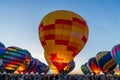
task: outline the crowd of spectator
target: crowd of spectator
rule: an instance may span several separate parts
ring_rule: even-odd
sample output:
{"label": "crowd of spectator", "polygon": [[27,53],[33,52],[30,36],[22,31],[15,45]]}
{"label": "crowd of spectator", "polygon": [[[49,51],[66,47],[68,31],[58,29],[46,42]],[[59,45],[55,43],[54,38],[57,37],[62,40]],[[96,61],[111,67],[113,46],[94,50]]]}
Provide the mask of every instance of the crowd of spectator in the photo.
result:
{"label": "crowd of spectator", "polygon": [[8,74],[0,74],[0,80],[120,80],[120,76],[114,75],[102,75],[104,74],[98,75],[89,75],[75,74],[62,75],[58,74],[59,75],[45,74],[47,75],[41,74],[12,74],[6,73]]}

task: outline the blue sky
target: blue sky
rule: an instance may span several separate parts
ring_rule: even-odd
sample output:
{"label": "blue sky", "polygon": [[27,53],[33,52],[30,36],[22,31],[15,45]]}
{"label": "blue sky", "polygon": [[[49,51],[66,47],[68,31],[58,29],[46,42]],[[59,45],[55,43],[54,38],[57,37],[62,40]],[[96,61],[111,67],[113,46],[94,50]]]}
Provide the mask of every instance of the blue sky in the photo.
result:
{"label": "blue sky", "polygon": [[83,17],[86,21],[88,25],[89,29],[89,36],[88,41],[86,45],[80,53],[76,56],[74,60],[75,60],[76,66],[73,72],[76,72],[81,73],[80,66],[86,62],[92,57],[96,56],[96,55],[99,51],[110,50],[111,50],[113,46],[119,43],[120,43],[120,17],[120,0],[68,0],[58,0],[60,1],[54,0],[28,0],[0,0],[0,41],[4,43],[6,47],[11,46],[17,46],[23,48],[24,48],[30,51],[33,57],[37,58],[41,61],[46,63],[47,64],[43,56],[43,51],[44,51],[40,43],[38,36],[38,26],[42,18],[47,14],[52,11],[57,10],[69,10],[74,12],[78,14]]}

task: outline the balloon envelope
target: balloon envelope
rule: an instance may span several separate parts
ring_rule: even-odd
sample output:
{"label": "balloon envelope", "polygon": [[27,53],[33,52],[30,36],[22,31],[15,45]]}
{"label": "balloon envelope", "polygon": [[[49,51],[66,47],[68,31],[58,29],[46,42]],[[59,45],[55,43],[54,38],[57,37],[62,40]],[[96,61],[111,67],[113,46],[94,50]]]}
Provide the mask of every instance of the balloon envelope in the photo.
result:
{"label": "balloon envelope", "polygon": [[87,66],[88,63],[84,63],[86,64],[81,65],[81,71],[85,74],[89,74],[90,72]]}
{"label": "balloon envelope", "polygon": [[89,59],[88,63],[91,69],[92,73],[98,74],[102,71],[101,70],[98,65],[96,59],[96,57],[93,57]]}
{"label": "balloon envelope", "polygon": [[7,47],[5,53],[3,57],[4,66],[5,70],[9,73],[13,73],[14,71],[19,70],[19,66],[21,70],[21,68],[20,66],[24,67],[23,66],[25,67],[27,63],[27,55],[26,51],[25,51],[22,49],[18,47],[12,46],[11,47]]}
{"label": "balloon envelope", "polygon": [[42,20],[39,26],[39,37],[42,45],[46,53],[49,57],[49,58],[55,67],[57,68],[58,72],[59,72],[74,58],[82,49],[85,45],[87,41],[88,37],[88,27],[85,20],[82,17],[75,13],[70,11],[64,10],[56,10],[58,11],[54,11],[46,15]]}
{"label": "balloon envelope", "polygon": [[111,53],[113,58],[118,65],[120,66],[120,44],[115,45],[112,49],[112,53]]}
{"label": "balloon envelope", "polygon": [[68,74],[69,73],[75,68],[75,63],[73,59],[70,63],[68,63],[60,73],[64,74]]}
{"label": "balloon envelope", "polygon": [[96,58],[98,65],[101,69],[103,73],[107,73],[113,71],[116,66],[116,64],[114,60],[112,59],[111,52],[109,51],[103,51],[99,52],[96,56]]}
{"label": "balloon envelope", "polygon": [[5,45],[4,44],[0,42],[0,72],[4,72],[4,67],[3,58],[5,51]]}

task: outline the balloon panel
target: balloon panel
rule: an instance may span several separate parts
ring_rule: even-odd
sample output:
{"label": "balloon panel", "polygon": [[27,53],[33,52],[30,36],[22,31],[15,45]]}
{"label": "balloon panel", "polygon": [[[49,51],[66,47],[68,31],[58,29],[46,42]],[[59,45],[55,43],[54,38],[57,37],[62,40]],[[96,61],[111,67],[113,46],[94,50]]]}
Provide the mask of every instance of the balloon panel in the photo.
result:
{"label": "balloon panel", "polygon": [[42,46],[43,46],[46,53],[49,57],[53,64],[55,65],[59,72],[76,56],[81,50],[84,46],[87,40],[88,36],[88,27],[84,19],[80,16],[75,13],[74,13],[70,11],[63,10],[59,10],[50,13],[43,18],[39,26],[39,36]]}

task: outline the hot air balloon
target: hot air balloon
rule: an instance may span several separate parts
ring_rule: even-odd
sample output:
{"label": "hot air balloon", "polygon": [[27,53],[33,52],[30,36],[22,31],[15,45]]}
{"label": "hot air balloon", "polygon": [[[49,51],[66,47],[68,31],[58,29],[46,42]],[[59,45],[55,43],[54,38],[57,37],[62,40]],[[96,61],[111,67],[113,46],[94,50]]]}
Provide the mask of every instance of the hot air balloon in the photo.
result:
{"label": "hot air balloon", "polygon": [[98,74],[102,71],[101,70],[98,65],[96,59],[96,57],[93,57],[88,60],[88,65],[89,65],[91,70],[93,74]]}
{"label": "hot air balloon", "polygon": [[12,46],[11,47],[7,47],[5,53],[3,57],[4,67],[7,73],[14,73],[15,71],[19,71],[19,70],[23,71],[25,68],[27,64],[28,66],[29,59],[28,61],[28,57],[29,53],[28,55],[27,51],[25,51],[25,50],[18,47]]}
{"label": "hot air balloon", "polygon": [[29,73],[33,72],[35,75],[37,73],[36,68],[39,64],[39,63],[38,59],[34,58],[33,57],[28,68],[27,69],[29,70],[25,71]]}
{"label": "hot air balloon", "polygon": [[90,72],[87,66],[88,63],[84,63],[86,64],[81,65],[81,71],[85,74],[89,74]]}
{"label": "hot air balloon", "polygon": [[75,57],[82,49],[85,45],[87,41],[88,37],[88,27],[86,22],[82,17],[75,13],[70,11],[64,10],[56,10],[58,11],[54,11],[46,15],[42,20],[39,26],[38,32],[40,41],[46,53],[49,57],[54,66],[57,68],[58,72],[59,72]]}
{"label": "hot air balloon", "polygon": [[120,44],[116,44],[118,45],[115,45],[112,49],[111,53],[113,58],[116,63],[120,66]]}
{"label": "hot air balloon", "polygon": [[116,64],[114,60],[112,59],[111,52],[109,51],[103,51],[99,52],[96,56],[96,58],[98,65],[102,71],[102,72],[106,74],[111,72],[112,71],[113,71],[116,66]]}
{"label": "hot air balloon", "polygon": [[5,52],[5,45],[4,44],[0,42],[0,72],[4,72],[4,65],[3,60],[3,56]]}
{"label": "hot air balloon", "polygon": [[75,67],[75,63],[73,59],[72,61],[68,63],[60,73],[63,75],[70,73]]}
{"label": "hot air balloon", "polygon": [[48,66],[45,64],[39,61],[39,65],[37,66],[36,70],[38,73],[39,74],[43,73],[46,74],[49,70],[50,69],[49,66]]}

